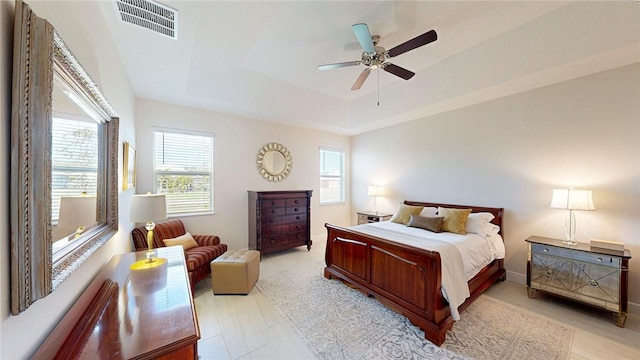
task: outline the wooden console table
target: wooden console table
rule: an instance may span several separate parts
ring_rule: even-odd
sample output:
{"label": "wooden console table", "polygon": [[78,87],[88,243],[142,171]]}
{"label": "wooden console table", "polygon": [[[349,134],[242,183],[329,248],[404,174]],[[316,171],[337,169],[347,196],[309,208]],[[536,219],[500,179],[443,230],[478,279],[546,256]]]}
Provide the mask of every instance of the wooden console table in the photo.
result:
{"label": "wooden console table", "polygon": [[155,249],[158,256],[167,260],[165,264],[151,269],[131,270],[130,265],[137,261],[145,258],[145,251],[114,256],[95,278],[34,355],[33,359],[76,359],[80,358],[93,359],[197,359],[197,342],[200,337],[199,328],[188,278],[182,246]]}

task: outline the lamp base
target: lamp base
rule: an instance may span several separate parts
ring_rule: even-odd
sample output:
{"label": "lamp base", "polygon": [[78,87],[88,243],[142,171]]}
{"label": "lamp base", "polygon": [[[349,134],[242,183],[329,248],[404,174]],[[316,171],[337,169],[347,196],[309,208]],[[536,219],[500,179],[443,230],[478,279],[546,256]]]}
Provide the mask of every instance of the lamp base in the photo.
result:
{"label": "lamp base", "polygon": [[154,259],[150,261],[146,259],[140,260],[130,265],[130,269],[133,270],[143,270],[155,268],[163,265],[167,263],[167,259],[165,258],[154,258]]}
{"label": "lamp base", "polygon": [[573,246],[578,244],[579,243],[574,240],[563,240],[563,242],[562,243],[566,245]]}

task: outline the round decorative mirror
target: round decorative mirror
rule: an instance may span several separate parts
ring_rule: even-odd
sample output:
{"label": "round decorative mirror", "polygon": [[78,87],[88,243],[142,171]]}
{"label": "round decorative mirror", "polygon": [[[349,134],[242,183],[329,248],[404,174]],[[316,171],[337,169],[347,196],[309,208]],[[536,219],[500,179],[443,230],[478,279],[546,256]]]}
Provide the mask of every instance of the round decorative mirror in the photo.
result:
{"label": "round decorative mirror", "polygon": [[276,182],[284,180],[288,176],[291,171],[293,162],[292,161],[292,156],[286,147],[278,143],[270,143],[265,145],[259,150],[256,161],[259,172],[267,180]]}

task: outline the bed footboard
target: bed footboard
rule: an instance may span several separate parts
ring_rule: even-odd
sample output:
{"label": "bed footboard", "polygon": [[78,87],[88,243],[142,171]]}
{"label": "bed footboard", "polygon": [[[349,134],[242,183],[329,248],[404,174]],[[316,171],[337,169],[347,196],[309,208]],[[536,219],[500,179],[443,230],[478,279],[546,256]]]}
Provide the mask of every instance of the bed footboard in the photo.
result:
{"label": "bed footboard", "polygon": [[444,342],[446,333],[453,325],[448,306],[441,293],[441,277],[440,256],[437,252],[424,250],[406,246],[379,238],[362,234],[326,223],[328,234],[325,257],[326,266],[323,275],[328,278],[339,278],[356,287],[368,295],[373,296],[379,301],[395,311],[405,316],[415,325],[423,330],[427,339],[438,345]]}

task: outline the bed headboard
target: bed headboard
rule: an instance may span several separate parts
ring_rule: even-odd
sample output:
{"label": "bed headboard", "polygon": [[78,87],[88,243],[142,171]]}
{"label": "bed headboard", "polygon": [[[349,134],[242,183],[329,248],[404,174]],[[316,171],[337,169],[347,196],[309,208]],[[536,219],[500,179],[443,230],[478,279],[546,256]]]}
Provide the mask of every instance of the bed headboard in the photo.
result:
{"label": "bed headboard", "polygon": [[461,209],[472,209],[472,213],[483,212],[488,212],[494,214],[494,219],[490,222],[499,226],[500,228],[499,234],[504,238],[503,230],[503,220],[504,208],[498,208],[464,205],[445,204],[422,202],[406,200],[405,199],[404,204],[413,206],[434,207],[441,207]]}

